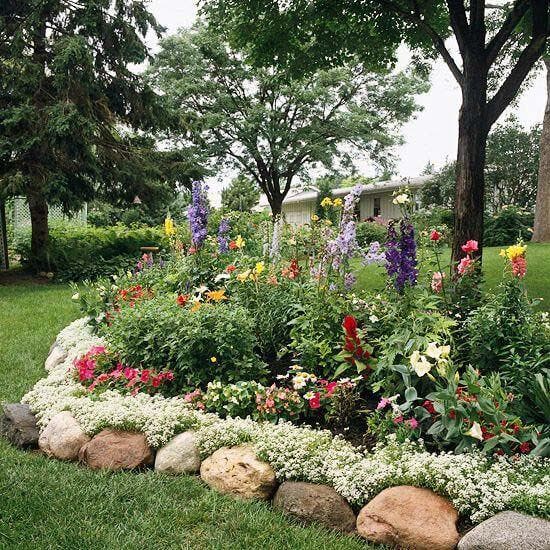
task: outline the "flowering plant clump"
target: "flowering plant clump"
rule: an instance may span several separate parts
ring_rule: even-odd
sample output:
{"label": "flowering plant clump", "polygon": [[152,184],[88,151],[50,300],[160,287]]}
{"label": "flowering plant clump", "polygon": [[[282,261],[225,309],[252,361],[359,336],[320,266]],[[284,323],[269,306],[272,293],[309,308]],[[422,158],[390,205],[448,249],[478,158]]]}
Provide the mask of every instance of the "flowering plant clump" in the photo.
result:
{"label": "flowering plant clump", "polygon": [[84,355],[74,360],[75,376],[82,385],[90,392],[106,391],[108,389],[115,389],[124,393],[129,393],[134,396],[139,392],[144,392],[151,395],[160,391],[166,385],[174,379],[173,373],[169,371],[158,372],[151,369],[138,369],[123,365],[117,357],[103,346],[94,346]]}
{"label": "flowering plant clump", "polygon": [[525,277],[527,270],[526,254],[527,246],[520,242],[500,251],[500,256],[504,257],[509,260],[510,268],[511,272],[514,277],[521,278]]}

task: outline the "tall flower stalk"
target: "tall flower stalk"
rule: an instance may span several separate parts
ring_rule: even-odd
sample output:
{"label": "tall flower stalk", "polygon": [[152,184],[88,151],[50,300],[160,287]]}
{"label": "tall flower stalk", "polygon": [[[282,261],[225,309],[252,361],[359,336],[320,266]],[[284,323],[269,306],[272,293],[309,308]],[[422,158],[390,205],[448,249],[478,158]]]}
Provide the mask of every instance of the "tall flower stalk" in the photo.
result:
{"label": "tall flower stalk", "polygon": [[229,250],[229,240],[230,224],[228,218],[222,218],[219,225],[217,238],[218,244],[218,249],[220,254],[226,254]]}
{"label": "tall flower stalk", "polygon": [[197,181],[192,182],[192,203],[189,209],[189,218],[191,234],[194,247],[199,251],[207,237],[207,225],[209,212],[208,195],[208,186]]}
{"label": "tall flower stalk", "polygon": [[406,286],[412,286],[416,285],[418,274],[416,254],[416,245],[414,228],[409,219],[405,217],[399,223],[399,231],[397,231],[396,222],[391,222],[388,226],[388,239],[386,243],[386,269],[388,274],[393,280],[395,288],[399,293],[403,292]]}

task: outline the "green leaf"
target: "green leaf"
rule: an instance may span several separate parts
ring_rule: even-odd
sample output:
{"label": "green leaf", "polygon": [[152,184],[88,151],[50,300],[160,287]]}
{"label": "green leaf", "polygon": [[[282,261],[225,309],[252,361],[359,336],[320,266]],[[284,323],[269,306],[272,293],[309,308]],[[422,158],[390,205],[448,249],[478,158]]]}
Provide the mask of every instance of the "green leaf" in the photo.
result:
{"label": "green leaf", "polygon": [[411,402],[417,399],[418,399],[417,390],[413,387],[408,387],[405,391],[405,399],[409,402]]}

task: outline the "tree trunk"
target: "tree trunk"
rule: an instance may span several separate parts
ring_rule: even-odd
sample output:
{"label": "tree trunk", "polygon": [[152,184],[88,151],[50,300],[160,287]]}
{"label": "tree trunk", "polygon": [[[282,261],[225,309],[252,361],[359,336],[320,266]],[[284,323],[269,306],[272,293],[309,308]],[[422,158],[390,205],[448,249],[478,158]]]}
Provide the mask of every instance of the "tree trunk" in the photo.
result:
{"label": "tree trunk", "polygon": [[465,254],[460,248],[467,240],[476,240],[479,244],[479,249],[475,256],[482,256],[484,200],[484,172],[486,149],[486,141],[488,132],[486,110],[486,79],[485,70],[479,62],[469,60],[465,62],[462,106],[460,110],[455,198],[455,211],[454,234],[452,248],[452,262],[458,262]]}
{"label": "tree trunk", "polygon": [[48,225],[48,206],[46,201],[42,194],[37,189],[32,189],[27,193],[27,197],[31,219],[31,265],[37,272],[44,271],[50,271],[50,267],[48,249],[49,236]]}
{"label": "tree trunk", "polygon": [[540,155],[538,177],[538,182],[535,212],[534,229],[532,241],[537,242],[550,242],[550,57],[544,56],[543,60],[546,67],[547,77],[547,100],[542,129],[540,144]]}

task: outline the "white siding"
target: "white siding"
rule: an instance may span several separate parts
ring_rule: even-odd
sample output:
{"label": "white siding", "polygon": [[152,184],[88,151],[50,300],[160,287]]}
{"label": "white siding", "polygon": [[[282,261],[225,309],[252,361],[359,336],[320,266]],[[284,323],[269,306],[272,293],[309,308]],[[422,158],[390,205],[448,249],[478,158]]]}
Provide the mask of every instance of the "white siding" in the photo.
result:
{"label": "white siding", "polygon": [[286,222],[295,225],[302,225],[310,222],[312,216],[315,212],[316,201],[303,201],[301,202],[283,203],[282,211]]}

